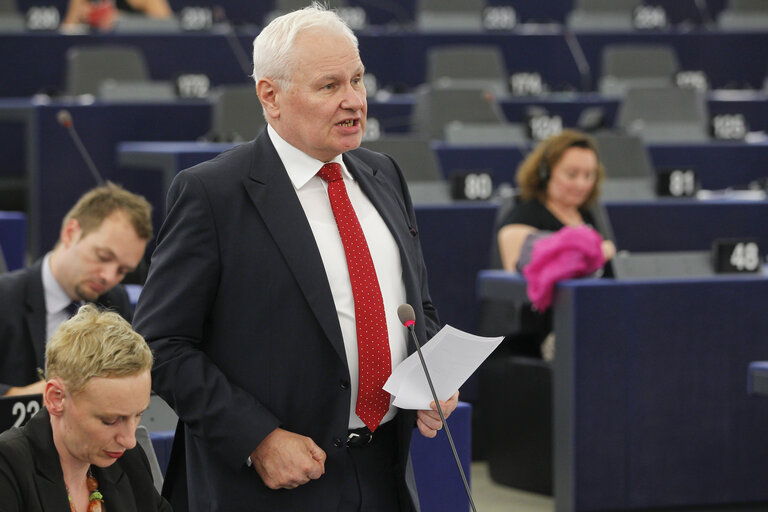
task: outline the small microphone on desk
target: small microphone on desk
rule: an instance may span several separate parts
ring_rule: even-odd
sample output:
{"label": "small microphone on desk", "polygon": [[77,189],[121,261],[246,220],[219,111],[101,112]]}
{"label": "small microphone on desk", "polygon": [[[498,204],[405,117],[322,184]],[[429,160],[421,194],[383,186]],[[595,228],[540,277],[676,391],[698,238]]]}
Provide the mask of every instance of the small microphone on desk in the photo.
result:
{"label": "small microphone on desk", "polygon": [[59,124],[68,130],[76,147],[98,185],[103,185],[104,181],[96,167],[90,155],[83,144],[77,132],[74,127],[72,116],[68,110],[63,109],[58,112],[56,117]]}
{"label": "small microphone on desk", "polygon": [[473,499],[472,494],[461,464],[449,427],[447,423],[429,373],[423,356],[421,351],[421,347],[414,330],[415,320],[415,313],[413,307],[409,304],[401,304],[397,309],[398,318],[409,331],[413,342],[417,350],[420,361],[424,372],[444,429],[450,445],[469,500],[473,512],[477,512]]}

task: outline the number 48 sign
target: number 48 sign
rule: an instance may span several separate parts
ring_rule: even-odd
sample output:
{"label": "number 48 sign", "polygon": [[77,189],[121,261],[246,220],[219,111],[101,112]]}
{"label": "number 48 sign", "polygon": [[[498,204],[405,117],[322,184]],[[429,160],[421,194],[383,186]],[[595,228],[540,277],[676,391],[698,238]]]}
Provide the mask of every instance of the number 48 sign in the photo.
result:
{"label": "number 48 sign", "polygon": [[754,273],[759,271],[761,267],[761,256],[757,240],[753,239],[717,239],[713,244],[713,258],[714,268],[717,273]]}

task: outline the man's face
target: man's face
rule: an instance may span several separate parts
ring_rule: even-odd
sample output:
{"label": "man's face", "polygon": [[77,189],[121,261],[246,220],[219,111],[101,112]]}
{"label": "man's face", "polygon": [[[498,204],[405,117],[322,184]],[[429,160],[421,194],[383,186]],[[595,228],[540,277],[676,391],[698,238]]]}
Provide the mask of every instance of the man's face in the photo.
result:
{"label": "man's face", "polygon": [[349,39],[339,34],[327,34],[311,29],[297,37],[295,42],[292,63],[293,72],[287,90],[277,90],[275,116],[273,126],[283,139],[305,153],[323,162],[329,161],[341,153],[357,148],[361,142],[365,127],[367,111],[366,91],[363,82],[364,68],[357,50]]}
{"label": "man's face", "polygon": [[147,241],[140,239],[126,214],[118,211],[105,218],[98,228],[84,236],[77,220],[71,219],[64,228],[61,237],[61,247],[56,257],[61,259],[56,262],[60,270],[57,280],[71,298],[78,300],[93,301],[122,281],[126,274],[132,271],[139,263],[145,251]]}

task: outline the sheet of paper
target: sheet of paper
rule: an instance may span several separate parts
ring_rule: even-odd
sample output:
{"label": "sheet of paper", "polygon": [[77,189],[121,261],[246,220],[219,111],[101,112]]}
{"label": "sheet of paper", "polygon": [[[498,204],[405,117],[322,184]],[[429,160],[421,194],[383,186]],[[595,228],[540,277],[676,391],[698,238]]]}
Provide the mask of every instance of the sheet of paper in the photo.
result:
{"label": "sheet of paper", "polygon": [[[421,349],[437,395],[440,400],[447,400],[462,385],[501,342],[503,337],[492,338],[476,336],[446,325],[427,343]],[[428,409],[433,398],[417,352],[415,352],[396,367],[384,386],[384,390],[394,396],[394,406],[405,409]]]}

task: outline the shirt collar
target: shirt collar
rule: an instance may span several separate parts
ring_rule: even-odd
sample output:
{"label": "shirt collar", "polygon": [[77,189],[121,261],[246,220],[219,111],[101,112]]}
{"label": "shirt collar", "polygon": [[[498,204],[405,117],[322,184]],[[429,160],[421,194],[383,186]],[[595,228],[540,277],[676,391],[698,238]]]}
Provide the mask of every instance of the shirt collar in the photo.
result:
{"label": "shirt collar", "polygon": [[60,312],[70,304],[72,300],[64,290],[55,278],[50,267],[50,261],[51,253],[49,252],[44,256],[42,264],[42,280],[47,314],[52,314]]}
{"label": "shirt collar", "polygon": [[355,180],[345,167],[341,153],[328,162],[323,162],[308,155],[290,144],[286,141],[273,129],[271,125],[267,125],[267,130],[269,137],[281,160],[295,189],[298,190],[305,186],[317,173],[325,163],[334,162],[341,165],[343,175],[345,180]]}

